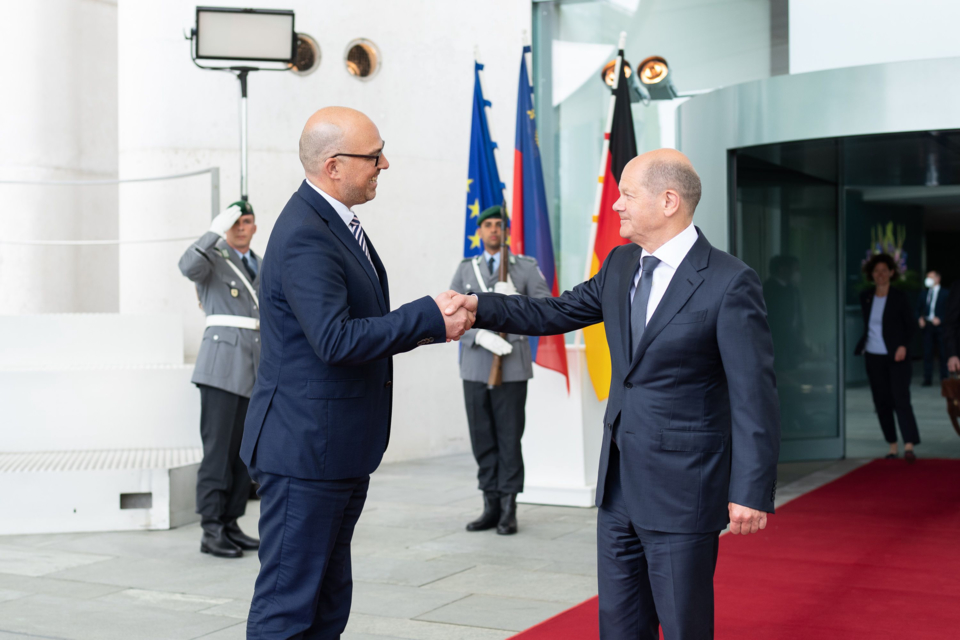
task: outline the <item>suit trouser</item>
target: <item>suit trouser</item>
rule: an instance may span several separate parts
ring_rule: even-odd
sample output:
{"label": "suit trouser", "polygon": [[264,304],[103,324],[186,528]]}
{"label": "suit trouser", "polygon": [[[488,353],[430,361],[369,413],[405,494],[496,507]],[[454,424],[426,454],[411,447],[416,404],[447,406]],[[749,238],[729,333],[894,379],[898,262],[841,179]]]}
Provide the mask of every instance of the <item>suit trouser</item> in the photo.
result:
{"label": "suit trouser", "polygon": [[714,633],[714,601],[713,578],[718,554],[719,532],[699,533],[665,533],[638,528],[632,523],[624,501],[620,477],[620,453],[615,443],[611,443],[610,460],[603,503],[599,509],[597,533],[600,640],[657,640],[662,625],[664,640],[712,640]]}
{"label": "suit trouser", "polygon": [[907,359],[898,363],[888,355],[864,353],[866,369],[876,410],[882,431],[887,442],[892,444],[897,442],[897,435],[894,414],[896,414],[904,443],[920,444],[920,439],[917,424],[912,407],[909,387],[912,374],[912,363]]}
{"label": "suit trouser", "polygon": [[198,384],[201,396],[201,436],[203,447],[203,457],[198,472],[196,492],[196,512],[206,518],[222,519],[228,521],[244,515],[249,494],[251,481],[246,467],[239,455],[249,399],[217,388]]}
{"label": "suit trouser", "polygon": [[306,480],[264,473],[254,473],[259,487],[261,513],[259,527],[261,542],[259,550],[260,567],[247,624],[247,640],[331,640],[339,638],[347,625],[352,596],[351,540],[367,494],[369,477],[339,480]]}
{"label": "suit trouser", "polygon": [[939,355],[939,378],[941,381],[947,379],[949,375],[947,367],[947,361],[946,346],[943,337],[942,325],[936,326],[928,322],[923,329],[923,344],[924,382],[931,382],[932,380],[934,354]]}
{"label": "suit trouser", "polygon": [[478,464],[478,482],[480,490],[510,494],[523,492],[524,474],[521,441],[525,425],[525,405],[527,393],[527,381],[505,382],[499,387],[488,389],[486,383],[464,380],[463,384],[468,424],[473,454]]}

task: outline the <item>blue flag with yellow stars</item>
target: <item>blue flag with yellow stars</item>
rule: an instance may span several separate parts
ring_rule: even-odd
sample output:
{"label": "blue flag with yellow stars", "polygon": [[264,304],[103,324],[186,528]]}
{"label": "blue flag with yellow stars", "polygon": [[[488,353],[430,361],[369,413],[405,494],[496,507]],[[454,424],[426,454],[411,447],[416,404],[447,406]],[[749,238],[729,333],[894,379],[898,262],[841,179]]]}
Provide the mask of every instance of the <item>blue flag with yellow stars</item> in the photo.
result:
{"label": "blue flag with yellow stars", "polygon": [[464,257],[473,257],[482,253],[483,249],[478,230],[477,222],[480,212],[494,205],[500,205],[504,203],[503,191],[505,187],[499,176],[494,151],[497,145],[492,141],[485,108],[492,104],[484,99],[480,78],[483,65],[475,62],[475,84],[472,115],[472,122],[469,167],[467,183],[467,196],[464,239]]}

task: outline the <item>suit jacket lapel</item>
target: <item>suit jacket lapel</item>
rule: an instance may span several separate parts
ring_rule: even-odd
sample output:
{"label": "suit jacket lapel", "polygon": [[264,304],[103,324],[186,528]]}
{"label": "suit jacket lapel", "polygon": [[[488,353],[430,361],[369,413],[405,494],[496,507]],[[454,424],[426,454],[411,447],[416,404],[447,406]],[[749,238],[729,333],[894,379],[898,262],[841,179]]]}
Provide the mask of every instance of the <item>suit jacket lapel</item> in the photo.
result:
{"label": "suit jacket lapel", "polygon": [[389,291],[387,273],[379,255],[369,237],[366,237],[367,243],[375,269],[379,279],[379,283],[383,297],[385,308],[384,313],[389,312],[390,308]]}
{"label": "suit jacket lapel", "polygon": [[[386,302],[381,282],[374,267],[343,220],[326,200],[309,185],[304,180],[297,193],[311,205],[326,222],[333,233],[356,259],[369,277],[378,295],[378,300],[382,313],[386,313],[390,310]],[[370,239],[367,237],[368,250],[371,247]],[[374,252],[371,248],[371,258]],[[379,269],[383,269],[382,262]]]}
{"label": "suit jacket lapel", "polygon": [[677,269],[667,289],[645,329],[641,340],[629,366],[630,371],[636,367],[651,343],[680,310],[703,282],[703,277],[697,272],[707,267],[709,253],[711,248],[702,233]]}

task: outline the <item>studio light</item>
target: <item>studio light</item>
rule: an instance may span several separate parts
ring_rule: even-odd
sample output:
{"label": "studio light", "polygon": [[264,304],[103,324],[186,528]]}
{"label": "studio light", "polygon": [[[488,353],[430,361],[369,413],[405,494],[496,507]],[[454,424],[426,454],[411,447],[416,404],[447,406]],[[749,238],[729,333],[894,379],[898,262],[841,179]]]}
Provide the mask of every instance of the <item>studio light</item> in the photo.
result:
{"label": "studio light", "polygon": [[647,89],[652,100],[668,100],[679,97],[672,83],[669,66],[666,60],[659,56],[651,56],[642,61],[639,67],[639,82]]}
{"label": "studio light", "polygon": [[[295,33],[295,13],[291,10],[215,7],[197,6],[195,26],[185,33],[185,38],[191,41],[191,59],[196,66],[206,70],[226,71],[235,74],[240,83],[240,149],[241,159],[240,182],[240,198],[246,202],[248,198],[247,92],[249,73],[253,71],[292,71],[299,75],[307,75],[317,68],[320,61],[320,50],[315,40],[305,34]],[[226,61],[220,65],[200,64],[209,60]],[[250,63],[267,63],[264,67]]]}
{"label": "studio light", "polygon": [[216,7],[196,7],[196,59],[290,63],[294,57],[297,39],[294,29],[294,11],[288,10],[243,9]]}
{"label": "studio light", "polygon": [[[601,72],[601,78],[606,85],[611,88],[614,86],[615,76],[616,58],[607,63],[603,68]],[[625,77],[629,79],[632,75],[632,69],[628,62],[624,59],[624,71]]]}
{"label": "studio light", "polygon": [[[647,104],[651,100],[668,100],[679,97],[669,77],[669,66],[664,58],[657,56],[648,57],[640,64],[638,73],[634,73],[632,68],[628,62],[624,60],[624,73],[630,92],[630,98],[632,103],[641,102]],[[601,79],[609,87],[613,87],[615,78],[616,58],[607,63],[601,71]]]}

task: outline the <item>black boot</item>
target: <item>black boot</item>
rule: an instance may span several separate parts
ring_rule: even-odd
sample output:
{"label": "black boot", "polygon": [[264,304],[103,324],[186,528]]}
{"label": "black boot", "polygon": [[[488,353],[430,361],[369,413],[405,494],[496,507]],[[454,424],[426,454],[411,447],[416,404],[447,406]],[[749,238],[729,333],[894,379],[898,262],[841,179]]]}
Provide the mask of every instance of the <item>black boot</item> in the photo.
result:
{"label": "black boot", "polygon": [[484,491],[484,508],[483,512],[479,518],[467,524],[466,531],[481,531],[490,529],[496,527],[501,514],[500,493],[493,491]]}
{"label": "black boot", "polygon": [[259,548],[260,544],[260,540],[244,533],[240,528],[236,519],[224,521],[224,531],[227,538],[242,550],[255,550]]}
{"label": "black boot", "polygon": [[201,524],[203,532],[200,549],[202,553],[207,553],[217,557],[232,558],[237,558],[242,557],[243,553],[240,547],[232,542],[228,537],[225,530],[225,526],[219,519],[215,518],[203,517]]}
{"label": "black boot", "polygon": [[501,535],[511,535],[517,533],[518,529],[516,515],[516,494],[502,494],[500,500],[500,517],[497,526],[497,533]]}

